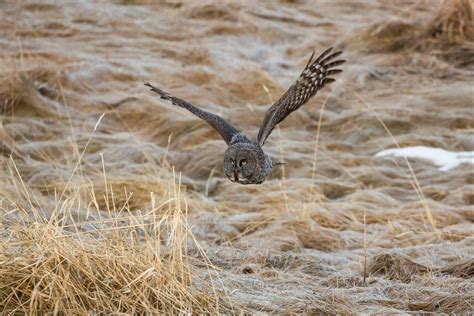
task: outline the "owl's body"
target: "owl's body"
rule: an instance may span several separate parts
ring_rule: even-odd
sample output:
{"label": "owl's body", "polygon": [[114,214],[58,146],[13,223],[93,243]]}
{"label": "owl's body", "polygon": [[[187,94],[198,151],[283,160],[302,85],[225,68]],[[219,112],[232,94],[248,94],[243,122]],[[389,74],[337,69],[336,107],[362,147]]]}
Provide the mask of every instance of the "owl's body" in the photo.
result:
{"label": "owl's body", "polygon": [[291,113],[299,108],[315,95],[318,90],[336,80],[328,76],[342,72],[342,70],[332,68],[345,62],[344,60],[331,61],[341,54],[341,51],[328,55],[333,48],[329,48],[313,61],[314,52],[304,70],[299,77],[277,102],[272,105],[266,114],[255,141],[249,140],[245,135],[219,116],[199,109],[185,101],[172,96],[160,89],[147,83],[151,90],[159,94],[161,98],[171,101],[175,105],[182,107],[204,120],[217,130],[228,146],[224,156],[224,173],[231,181],[243,184],[262,184],[272,169],[272,159],[264,152],[262,148],[266,140],[276,125],[282,121]]}

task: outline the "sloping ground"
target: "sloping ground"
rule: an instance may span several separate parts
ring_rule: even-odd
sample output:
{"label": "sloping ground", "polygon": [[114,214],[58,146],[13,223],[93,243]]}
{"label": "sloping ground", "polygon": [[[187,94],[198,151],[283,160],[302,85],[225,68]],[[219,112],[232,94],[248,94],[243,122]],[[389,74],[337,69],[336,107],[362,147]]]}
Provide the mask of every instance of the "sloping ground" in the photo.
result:
{"label": "sloping ground", "polygon": [[[391,3],[340,1],[282,1],[259,4],[220,1],[180,2],[129,1],[95,4],[92,0],[66,4],[24,1],[0,4],[0,234],[0,306],[3,311],[91,313],[104,312],[147,313],[208,312],[299,312],[336,314],[422,312],[466,313],[473,310],[474,239],[473,235],[474,171],[470,164],[445,172],[421,160],[373,158],[379,150],[400,146],[431,146],[453,151],[474,151],[473,128],[474,45],[471,1],[450,1],[435,7],[431,1]],[[221,115],[254,137],[268,105],[279,97],[298,75],[311,54],[332,45],[344,49],[344,72],[332,85],[291,116],[272,134],[265,147],[275,160],[285,162],[260,186],[238,186],[223,178],[222,157],[226,145],[211,128],[188,113],[157,98],[141,84],[147,80],[184,99]]]}

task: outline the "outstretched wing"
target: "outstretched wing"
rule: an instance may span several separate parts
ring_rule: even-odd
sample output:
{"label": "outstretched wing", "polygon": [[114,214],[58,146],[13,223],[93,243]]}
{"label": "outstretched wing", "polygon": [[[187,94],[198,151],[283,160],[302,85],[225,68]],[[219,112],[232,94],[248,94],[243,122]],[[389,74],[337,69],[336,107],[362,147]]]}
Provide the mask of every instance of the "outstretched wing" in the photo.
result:
{"label": "outstretched wing", "polygon": [[332,61],[343,52],[339,51],[331,54],[332,47],[323,52],[320,56],[313,61],[314,53],[311,56],[306,67],[299,77],[277,102],[272,105],[267,112],[259,131],[257,138],[257,142],[262,146],[277,124],[284,120],[288,115],[299,108],[318,92],[318,90],[336,80],[328,76],[342,72],[342,69],[335,69],[333,68],[345,62],[345,60],[340,60]]}
{"label": "outstretched wing", "polygon": [[159,94],[162,99],[169,100],[173,104],[185,109],[189,111],[200,118],[205,121],[210,125],[216,130],[217,130],[226,143],[228,144],[232,141],[233,136],[239,134],[239,131],[219,116],[209,112],[201,110],[198,108],[185,101],[170,95],[166,92],[154,86],[149,83],[144,84],[152,89],[150,90]]}

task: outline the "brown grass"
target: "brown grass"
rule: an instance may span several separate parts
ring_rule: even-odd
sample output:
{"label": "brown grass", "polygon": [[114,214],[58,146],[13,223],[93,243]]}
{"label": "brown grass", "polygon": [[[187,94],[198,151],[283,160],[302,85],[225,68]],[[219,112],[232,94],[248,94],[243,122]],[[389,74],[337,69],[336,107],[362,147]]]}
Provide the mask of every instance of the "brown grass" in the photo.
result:
{"label": "brown grass", "polygon": [[422,265],[418,264],[407,258],[396,254],[379,254],[373,257],[369,265],[369,270],[371,274],[382,274],[387,277],[393,279],[398,279],[405,282],[410,282],[411,278],[419,274],[426,273],[430,271],[430,269]]}
{"label": "brown grass", "polygon": [[[151,208],[145,213],[130,212],[129,199],[121,205],[111,196],[111,204],[101,208],[110,211],[103,213],[75,207],[82,196],[78,191],[53,210],[45,210],[39,205],[26,209],[17,205],[4,214],[4,225],[8,227],[9,234],[4,236],[0,246],[0,276],[2,283],[0,290],[0,305],[3,312],[16,313],[41,314],[46,311],[79,314],[94,312],[109,313],[198,313],[227,310],[209,283],[194,284],[191,270],[185,254],[189,231],[186,221],[186,215],[181,206],[179,188],[173,187],[174,194],[158,206],[153,195]],[[93,192],[89,192],[93,198],[92,205],[98,205]]]}
{"label": "brown grass", "polygon": [[443,1],[438,10],[429,18],[422,20],[405,20],[399,19],[376,23],[363,32],[351,39],[350,43],[362,50],[371,53],[384,53],[406,51],[417,51],[439,57],[458,67],[470,66],[474,61],[474,12],[472,0],[454,0],[452,1]]}
{"label": "brown grass", "polygon": [[[472,195],[474,175],[468,164],[444,173],[427,162],[414,159],[375,159],[374,154],[384,148],[422,145],[440,147],[454,151],[474,150],[472,106],[473,50],[472,1],[445,1],[437,7],[427,0],[414,3],[325,1],[238,2],[214,1],[195,2],[131,0],[98,4],[72,3],[38,4],[28,0],[16,3],[0,4],[0,310],[6,314],[201,314],[274,313],[278,314],[467,313],[473,310],[472,280],[474,263]],[[284,161],[261,186],[238,186],[224,179],[222,171],[222,154],[226,146],[212,129],[197,118],[153,96],[141,83],[146,80],[203,108],[220,114],[253,137],[271,100],[276,100],[303,68],[312,50],[336,44],[341,37],[346,63],[339,79],[280,125],[264,147],[276,162]]]}

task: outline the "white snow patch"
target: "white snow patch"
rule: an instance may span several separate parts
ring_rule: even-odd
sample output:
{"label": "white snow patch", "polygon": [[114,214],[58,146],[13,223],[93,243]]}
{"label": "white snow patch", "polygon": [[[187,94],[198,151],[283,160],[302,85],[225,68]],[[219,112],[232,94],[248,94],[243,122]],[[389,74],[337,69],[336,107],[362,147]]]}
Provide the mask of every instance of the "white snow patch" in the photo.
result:
{"label": "white snow patch", "polygon": [[474,151],[456,152],[449,151],[439,148],[434,148],[422,146],[415,146],[413,147],[397,148],[384,150],[377,153],[374,157],[384,157],[391,156],[398,157],[417,158],[430,161],[437,166],[440,171],[448,171],[457,167],[463,163],[467,163],[474,164]]}

